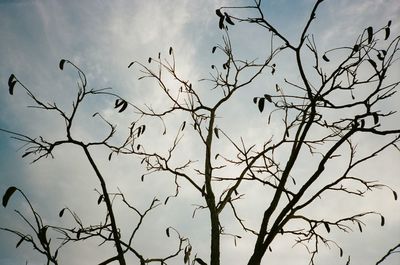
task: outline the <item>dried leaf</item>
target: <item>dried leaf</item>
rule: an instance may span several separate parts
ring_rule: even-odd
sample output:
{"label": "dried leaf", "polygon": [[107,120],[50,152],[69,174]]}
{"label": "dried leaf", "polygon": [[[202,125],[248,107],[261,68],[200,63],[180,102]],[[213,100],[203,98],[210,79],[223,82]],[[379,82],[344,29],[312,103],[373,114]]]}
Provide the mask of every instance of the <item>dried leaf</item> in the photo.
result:
{"label": "dried leaf", "polygon": [[12,186],[8,188],[5,193],[2,199],[2,204],[5,208],[6,207],[10,198],[17,189],[16,187]]}
{"label": "dried leaf", "polygon": [[357,222],[359,230],[360,230],[361,233],[362,231],[362,227],[360,223],[361,222]]}
{"label": "dried leaf", "polygon": [[374,123],[375,125],[379,123],[379,117],[377,113],[375,112],[373,113],[372,113],[374,121]]}
{"label": "dried leaf", "polygon": [[166,233],[167,237],[170,237],[169,226],[166,230]]}
{"label": "dried leaf", "polygon": [[398,197],[396,192],[394,190],[392,191],[393,193],[394,198],[396,201]]}
{"label": "dried leaf", "polygon": [[171,46],[169,49],[169,55],[171,55],[173,51],[173,48]]}
{"label": "dried leaf", "polygon": [[185,127],[186,123],[186,121],[184,121],[182,125],[181,131],[183,131]]}
{"label": "dried leaf", "polygon": [[254,104],[258,104],[257,103],[258,98],[256,97],[254,97],[253,100]]}
{"label": "dried leaf", "polygon": [[386,28],[385,29],[385,36],[384,40],[387,40],[389,38],[390,34],[390,28],[388,27]]}
{"label": "dried leaf", "polygon": [[355,44],[353,47],[353,52],[355,53],[359,51],[359,45]]}
{"label": "dried leaf", "polygon": [[219,28],[222,29],[224,28],[224,22],[223,24],[224,20],[224,17],[222,17],[224,16],[220,17],[219,24]]}
{"label": "dried leaf", "polygon": [[15,75],[13,74],[11,74],[8,80],[8,86],[11,86],[13,81],[14,81],[15,77]]}
{"label": "dried leaf", "polygon": [[[17,82],[17,80],[12,80],[11,82],[9,81],[9,94],[12,95],[13,95],[15,85]],[[10,78],[9,80],[11,79],[11,75]]]}
{"label": "dried leaf", "polygon": [[128,104],[126,101],[123,101],[123,102],[122,106],[118,112],[121,113],[122,112],[127,108]]}
{"label": "dried leaf", "polygon": [[376,62],[371,59],[368,59],[369,62],[376,70],[377,66]]}
{"label": "dried leaf", "polygon": [[150,56],[148,59],[148,63],[151,63],[152,59]]}
{"label": "dried leaf", "polygon": [[215,52],[217,48],[217,46],[214,46],[212,49],[212,53],[216,53]]}
{"label": "dried leaf", "polygon": [[339,247],[340,253],[340,257],[344,256],[343,255],[343,249]]}
{"label": "dried leaf", "polygon": [[104,196],[105,195],[101,194],[98,199],[97,202],[98,206],[102,201]]}
{"label": "dried leaf", "polygon": [[271,103],[272,103],[272,99],[270,95],[266,94],[264,94],[265,99],[266,99]]}
{"label": "dried leaf", "polygon": [[214,132],[217,138],[219,139],[219,129],[218,128],[214,128]]}
{"label": "dried leaf", "polygon": [[325,53],[322,57],[324,61],[329,62],[330,61],[326,55]]}
{"label": "dried leaf", "polygon": [[128,69],[129,68],[136,62],[132,62],[128,65]]}
{"label": "dried leaf", "polygon": [[224,17],[220,10],[221,9],[216,9],[216,11],[215,11],[218,17],[219,16],[220,17]]}
{"label": "dried leaf", "polygon": [[258,102],[258,108],[260,112],[262,112],[264,108],[265,98],[260,98]]}
{"label": "dried leaf", "polygon": [[62,69],[63,71],[64,65],[66,61],[65,59],[61,59],[59,63],[59,67],[61,71]]}
{"label": "dried leaf", "polygon": [[231,25],[236,25],[234,23],[231,19],[229,15],[225,12],[224,13],[226,22]]}
{"label": "dried leaf", "polygon": [[47,239],[46,236],[47,228],[49,227],[45,226],[41,228],[40,228],[38,233],[38,237],[41,242],[43,243],[47,243]]}
{"label": "dried leaf", "polygon": [[372,41],[373,33],[373,29],[371,26],[367,28],[368,39],[368,43],[369,45]]}
{"label": "dried leaf", "polygon": [[59,214],[60,219],[63,215],[66,208],[63,208],[59,213]]}
{"label": "dried leaf", "polygon": [[384,226],[385,224],[385,219],[383,215],[381,215],[381,226]]}
{"label": "dried leaf", "polygon": [[109,162],[110,161],[112,157],[112,154],[114,153],[111,152],[108,157]]}
{"label": "dried leaf", "polygon": [[20,245],[25,239],[25,237],[21,237],[21,238],[16,245],[16,247],[17,249]]}
{"label": "dried leaf", "polygon": [[324,222],[324,225],[328,233],[330,233],[330,227],[328,223]]}
{"label": "dried leaf", "polygon": [[207,263],[205,263],[202,259],[198,258],[197,257],[194,261],[200,264],[201,265],[207,265]]}

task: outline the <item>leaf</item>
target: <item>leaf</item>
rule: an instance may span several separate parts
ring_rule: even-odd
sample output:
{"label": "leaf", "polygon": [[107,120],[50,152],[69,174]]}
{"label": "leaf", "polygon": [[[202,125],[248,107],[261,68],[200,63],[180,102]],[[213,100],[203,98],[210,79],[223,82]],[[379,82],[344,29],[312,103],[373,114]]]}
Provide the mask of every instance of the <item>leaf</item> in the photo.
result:
{"label": "leaf", "polygon": [[64,65],[66,61],[65,59],[61,59],[59,63],[59,67],[61,71],[62,69],[63,71]]}
{"label": "leaf", "polygon": [[141,178],[142,183],[144,180],[144,176],[146,175],[142,175]]}
{"label": "leaf", "polygon": [[201,265],[207,265],[207,263],[206,263],[201,259],[199,258],[195,258],[195,260],[193,260]]}
{"label": "leaf", "polygon": [[129,68],[136,62],[132,62],[128,65],[128,69]]}
{"label": "leaf", "polygon": [[119,107],[123,104],[124,100],[120,99],[116,99],[114,108],[118,108]]}
{"label": "leaf", "polygon": [[229,15],[225,12],[224,13],[226,22],[231,25],[236,25],[234,23],[231,19]]}
{"label": "leaf", "polygon": [[220,17],[224,17],[220,10],[221,9],[216,9],[216,11],[215,11],[218,17],[219,16]]}
{"label": "leaf", "polygon": [[181,131],[183,131],[185,127],[186,123],[186,121],[184,121],[182,125]]}
{"label": "leaf", "polygon": [[166,230],[166,233],[167,237],[170,237],[169,226]]}
{"label": "leaf", "polygon": [[108,157],[109,162],[110,161],[112,157],[112,154],[114,153],[111,152]]}
{"label": "leaf", "polygon": [[365,120],[363,118],[361,121],[360,128],[364,128],[365,124]]}
{"label": "leaf", "polygon": [[20,245],[25,239],[25,237],[21,237],[21,238],[16,245],[16,247],[17,249]]}
{"label": "leaf", "polygon": [[343,255],[343,249],[339,247],[340,253],[340,257],[344,256]]}
{"label": "leaf", "polygon": [[219,24],[219,28],[222,29],[224,28],[224,23],[223,25],[224,19],[223,15],[221,18],[220,16]]}
{"label": "leaf", "polygon": [[214,46],[212,49],[212,53],[214,54],[217,48],[217,46]]}
{"label": "leaf", "polygon": [[264,94],[265,99],[266,99],[271,103],[272,103],[272,99],[270,95],[266,94]]}
{"label": "leaf", "polygon": [[379,117],[377,113],[375,112],[373,113],[372,113],[374,121],[375,126],[377,123],[378,125],[379,119]]}
{"label": "leaf", "polygon": [[257,103],[258,98],[256,97],[254,97],[253,100],[254,104],[258,104]]}
{"label": "leaf", "polygon": [[8,188],[3,197],[2,202],[3,206],[6,207],[8,202],[10,198],[17,189],[16,187],[12,186]]}
{"label": "leaf", "polygon": [[60,219],[63,215],[66,208],[63,208],[59,213],[59,214]]}
{"label": "leaf", "polygon": [[357,222],[359,230],[360,230],[361,233],[362,231],[362,227],[360,223],[358,222]]}
{"label": "leaf", "polygon": [[376,62],[371,59],[368,59],[369,62],[376,70],[377,66]]}
{"label": "leaf", "polygon": [[47,243],[47,239],[46,236],[47,228],[49,227],[45,226],[41,228],[40,228],[38,233],[38,237],[40,241],[40,242],[45,243]]}
{"label": "leaf", "polygon": [[387,27],[385,29],[385,36],[384,40],[387,40],[389,38],[390,34],[390,29],[391,28]]}
{"label": "leaf", "polygon": [[219,134],[218,130],[220,130],[218,128],[214,128],[214,132],[217,138],[219,139]]}
{"label": "leaf", "polygon": [[324,61],[329,62],[330,61],[326,55],[325,53],[322,57]]}
{"label": "leaf", "polygon": [[16,80],[14,75],[12,74],[9,79],[8,81],[9,89],[9,94],[12,95],[13,95],[15,85],[17,82],[17,80]]}
{"label": "leaf", "polygon": [[269,246],[268,248],[270,252],[272,252],[272,248]]}
{"label": "leaf", "polygon": [[144,133],[146,127],[144,126],[146,125],[143,125],[139,127],[138,130],[137,137],[138,137]]}
{"label": "leaf", "polygon": [[385,224],[385,219],[383,215],[381,215],[381,226],[384,226]]}
{"label": "leaf", "polygon": [[394,198],[396,201],[398,197],[396,192],[394,190],[392,191],[393,193]]}
{"label": "leaf", "polygon": [[328,223],[324,222],[324,225],[328,233],[330,233],[330,227]]}
{"label": "leaf", "polygon": [[169,49],[169,55],[171,55],[173,51],[173,48],[171,46]]}
{"label": "leaf", "polygon": [[80,228],[77,232],[77,236],[76,234],[78,240],[79,238],[80,240],[80,235],[82,231]]}
{"label": "leaf", "polygon": [[360,47],[358,46],[360,45],[355,44],[353,47],[353,51],[354,53],[358,52]]}
{"label": "leaf", "polygon": [[276,92],[279,92],[280,90],[279,85],[277,83],[275,87],[276,88]]}
{"label": "leaf", "polygon": [[387,26],[388,27],[390,27],[392,22],[393,21],[389,20]]}
{"label": "leaf", "polygon": [[258,102],[258,108],[260,112],[262,112],[264,108],[265,98],[260,98]]}
{"label": "leaf", "polygon": [[13,82],[15,78],[16,78],[14,74],[11,74],[8,80],[8,86],[11,86],[12,82],[12,80]]}
{"label": "leaf", "polygon": [[152,59],[150,56],[148,59],[148,63],[151,63]]}
{"label": "leaf", "polygon": [[118,112],[121,113],[122,112],[127,108],[128,104],[126,101],[123,101],[123,105],[122,106]]}
{"label": "leaf", "polygon": [[102,201],[104,196],[105,195],[101,194],[98,199],[97,202],[98,206]]}
{"label": "leaf", "polygon": [[380,50],[377,55],[377,58],[381,61],[385,60],[384,59],[384,55],[383,54],[385,53],[382,53],[382,55]]}
{"label": "leaf", "polygon": [[373,33],[373,29],[371,26],[367,28],[368,39],[368,43],[369,45],[372,41]]}

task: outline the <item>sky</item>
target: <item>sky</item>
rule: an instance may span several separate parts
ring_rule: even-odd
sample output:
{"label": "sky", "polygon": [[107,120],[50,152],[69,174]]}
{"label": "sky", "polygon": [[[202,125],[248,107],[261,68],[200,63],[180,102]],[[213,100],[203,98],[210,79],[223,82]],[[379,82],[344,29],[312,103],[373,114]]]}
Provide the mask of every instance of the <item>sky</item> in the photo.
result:
{"label": "sky", "polygon": [[[211,53],[212,47],[222,42],[223,33],[219,28],[215,10],[221,6],[242,5],[252,1],[242,0],[155,0],[147,1],[131,0],[103,1],[0,0],[0,128],[50,139],[64,138],[63,121],[58,115],[26,107],[32,103],[21,88],[16,86],[14,96],[8,94],[7,80],[12,73],[44,101],[54,103],[69,110],[76,91],[76,73],[70,67],[61,72],[58,67],[60,59],[68,59],[80,67],[86,74],[89,88],[112,88],[114,92],[138,105],[148,104],[158,109],[166,101],[156,89],[155,82],[138,80],[140,69],[127,67],[131,61],[147,62],[148,57],[168,56],[169,47],[173,47],[179,73],[194,84],[210,103],[219,95],[209,84],[198,80],[209,77],[211,64],[221,64],[223,56]],[[22,158],[21,144],[0,131],[0,195],[10,186],[21,188],[31,200],[35,208],[49,224],[71,224],[70,217],[58,218],[58,212],[66,205],[79,214],[87,225],[100,219],[104,211],[96,202],[99,195],[94,191],[99,185],[81,150],[70,145],[55,150],[54,157],[31,164],[32,158]],[[374,264],[389,249],[399,243],[400,233],[399,201],[394,201],[391,191],[383,189],[369,194],[364,198],[348,202],[341,198],[330,198],[309,209],[311,215],[328,218],[338,213],[348,214],[356,211],[379,210],[386,218],[386,226],[380,227],[378,218],[365,218],[366,227],[361,234],[355,226],[352,233],[332,233],[332,237],[343,246],[345,254],[340,258],[336,248],[322,248],[317,258],[318,265],[346,264],[347,256],[351,255],[352,264]],[[351,43],[368,26],[383,27],[392,19],[392,35],[400,35],[400,3],[396,0],[326,0],[321,6],[311,28],[320,51]],[[174,226],[189,239],[199,257],[208,258],[208,216],[206,211],[200,211],[192,218],[193,209],[203,201],[184,183],[179,183],[182,187],[179,197],[151,212],[143,228],[138,235],[136,244],[146,254],[162,254],[174,249],[176,241],[165,236],[165,227]],[[149,177],[142,183],[139,178],[145,171],[138,159],[130,156],[119,156],[111,161],[107,161],[108,151],[99,147],[94,155],[106,177],[110,190],[116,191],[119,187],[139,209],[145,210],[156,195],[161,201],[175,192],[173,177],[161,174]],[[275,87],[273,78],[265,74],[265,78],[246,88],[232,99],[232,104],[220,118],[219,125],[235,137],[241,137],[250,143],[276,131],[278,123],[266,127],[267,116],[259,113],[252,99]],[[72,133],[86,142],[104,136],[108,128],[101,120],[92,118],[93,113],[100,112],[108,119],[118,124],[116,141],[123,139],[129,125],[136,117],[134,112],[129,110],[119,115],[113,108],[114,100],[106,97],[97,97],[83,105]],[[263,5],[265,16],[290,40],[296,40],[309,15],[314,0],[264,0]],[[356,172],[370,179],[378,179],[400,193],[400,153],[390,149]],[[245,264],[252,250],[254,237],[245,234],[227,210],[223,217],[227,232],[239,233],[243,238],[235,244],[229,235],[222,238],[222,264]],[[253,59],[265,55],[265,36],[260,29],[239,24],[228,28],[234,49],[241,58]],[[43,257],[37,255],[26,242],[16,249],[17,237],[0,230],[0,265],[43,264]],[[60,253],[61,264],[96,264],[112,255],[114,249],[89,241],[79,245],[67,245]],[[308,254],[302,246],[295,246],[292,240],[277,240],[263,264],[308,264]],[[263,209],[262,190],[244,186],[242,191],[247,197],[241,202],[248,224],[256,226]],[[6,208],[0,208],[0,227],[27,228],[12,209],[27,210],[21,196],[14,196]],[[177,154],[178,159],[189,155],[201,161],[202,148],[188,134]],[[159,148],[166,148],[168,141],[159,137],[162,126],[156,122],[149,127],[144,139]],[[280,60],[282,69],[274,78],[299,79],[289,55],[283,54]],[[385,139],[360,137],[360,152],[366,152],[383,143]],[[135,215],[117,207],[121,227],[128,229],[136,219]],[[385,108],[399,110],[400,97],[396,95]],[[389,257],[384,264],[391,265],[400,264],[399,254]],[[400,125],[400,115],[394,115],[385,125]],[[400,69],[398,62],[389,78],[398,81]],[[181,124],[184,118],[178,115],[171,118],[171,124]],[[306,160],[297,170],[307,173]],[[172,125],[167,134],[170,140],[175,133]],[[229,148],[220,143],[219,150],[229,152]],[[168,264],[183,264],[181,257]],[[137,264],[137,260],[129,258],[130,264]],[[332,167],[328,173],[334,174],[336,169]]]}

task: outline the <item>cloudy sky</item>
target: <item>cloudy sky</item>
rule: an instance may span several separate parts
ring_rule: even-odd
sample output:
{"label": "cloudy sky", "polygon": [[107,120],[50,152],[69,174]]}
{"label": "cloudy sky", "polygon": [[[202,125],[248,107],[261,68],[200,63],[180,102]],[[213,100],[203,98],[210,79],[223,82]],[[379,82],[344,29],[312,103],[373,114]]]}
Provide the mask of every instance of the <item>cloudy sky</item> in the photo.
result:
{"label": "cloudy sky", "polygon": [[[173,46],[180,75],[191,81],[211,101],[215,95],[210,84],[198,81],[209,76],[210,64],[221,64],[223,58],[211,53],[211,48],[222,41],[223,32],[219,29],[215,9],[223,5],[244,5],[252,0],[200,0],[103,1],[0,0],[0,128],[28,134],[34,137],[41,135],[53,140],[64,137],[62,117],[26,107],[32,103],[18,85],[12,98],[8,93],[7,79],[12,73],[44,101],[53,102],[70,111],[76,87],[77,74],[71,70],[59,71],[58,64],[61,58],[70,59],[87,74],[89,88],[111,88],[121,96],[138,105],[149,104],[156,108],[165,101],[156,90],[156,83],[138,81],[139,70],[126,68],[134,60],[146,62],[149,56],[168,55],[168,48]],[[68,146],[55,150],[55,158],[30,164],[32,158],[22,159],[21,144],[0,132],[0,194],[10,186],[16,186],[24,190],[46,222],[54,225],[71,224],[69,217],[59,220],[58,211],[67,205],[79,214],[87,225],[101,219],[104,209],[96,204],[98,196],[94,189],[100,189],[95,177],[79,148]],[[390,248],[397,244],[400,237],[400,224],[399,203],[388,190],[379,190],[363,199],[352,201],[347,208],[344,200],[331,200],[310,210],[311,214],[328,216],[338,212],[348,213],[378,209],[386,218],[388,225],[381,227],[377,218],[365,218],[367,228],[361,233],[355,228],[353,233],[331,235],[343,248],[346,254],[340,259],[337,249],[322,249],[317,261],[321,264],[345,264],[349,254],[353,264],[373,264]],[[321,6],[311,30],[321,51],[340,45],[351,45],[367,26],[380,27],[386,25],[388,20],[392,20],[392,35],[400,34],[400,3],[396,0],[326,0]],[[178,228],[182,235],[189,237],[195,252],[206,260],[208,256],[208,212],[199,212],[192,218],[194,205],[203,203],[183,182],[180,197],[167,205],[153,211],[134,244],[144,253],[167,254],[176,242],[165,236],[165,227],[172,226]],[[174,180],[171,176],[157,175],[141,183],[140,176],[145,172],[136,158],[121,156],[111,162],[107,161],[107,152],[101,148],[96,151],[95,157],[106,177],[111,191],[121,189],[138,208],[144,210],[155,196],[163,200],[174,192]],[[261,115],[251,100],[275,84],[268,82],[248,87],[232,100],[233,106],[221,117],[220,126],[235,136],[256,142],[265,128],[266,115]],[[80,140],[89,141],[104,136],[107,128],[100,120],[91,118],[92,114],[99,111],[118,125],[117,141],[125,134],[130,121],[136,118],[132,110],[119,115],[113,108],[113,99],[99,97],[83,105],[73,132]],[[314,0],[265,0],[263,5],[266,17],[291,41],[297,39],[313,5]],[[369,179],[378,179],[400,192],[400,154],[389,149],[383,156],[358,171]],[[234,48],[241,58],[254,59],[265,54],[265,37],[259,29],[238,25],[229,29]],[[222,264],[244,264],[251,253],[254,238],[246,235],[227,213],[224,217],[227,232],[237,233],[243,237],[235,247],[232,237],[222,237]],[[23,264],[43,264],[43,259],[32,251],[26,243],[15,249],[18,238],[0,230],[0,264],[8,265]],[[104,246],[97,247],[98,241],[64,247],[60,255],[61,264],[96,264],[110,256],[113,250]],[[308,254],[302,246],[294,246],[293,239],[277,241],[272,247],[273,251],[264,260],[264,264],[308,264]],[[6,209],[0,209],[0,226],[25,229],[23,224],[12,209],[26,210],[26,206],[17,195]],[[265,209],[259,198],[259,191],[244,187],[248,200],[243,201],[243,209],[255,209],[248,212],[248,224],[258,225],[256,218]],[[203,150],[187,136],[180,154],[201,155]],[[166,143],[157,136],[162,129],[158,122],[151,128],[147,139],[157,146],[166,147]],[[136,220],[135,215],[118,208],[121,227],[128,229]],[[291,56],[282,55],[285,72],[280,74],[295,80],[299,74],[292,72],[293,62],[287,61]],[[366,152],[385,141],[373,138],[363,138],[362,147]],[[399,255],[394,255],[383,264],[394,265],[400,263]],[[398,110],[399,96],[389,105]],[[400,115],[390,120],[394,124],[400,124]],[[171,122],[180,124],[182,117],[178,116]],[[183,264],[180,258],[169,264]],[[136,259],[128,259],[135,265]],[[395,70],[400,70],[398,63]]]}

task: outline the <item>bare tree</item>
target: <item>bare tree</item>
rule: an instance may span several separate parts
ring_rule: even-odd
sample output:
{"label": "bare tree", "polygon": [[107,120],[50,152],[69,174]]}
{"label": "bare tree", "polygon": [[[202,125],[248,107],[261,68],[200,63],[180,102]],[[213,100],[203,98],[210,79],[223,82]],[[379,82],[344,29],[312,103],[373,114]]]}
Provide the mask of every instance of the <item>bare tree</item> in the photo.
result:
{"label": "bare tree", "polygon": [[[366,216],[376,216],[384,226],[385,217],[377,211],[358,212],[334,219],[317,219],[307,214],[306,209],[312,208],[318,199],[334,200],[334,195],[341,194],[351,197],[362,197],[368,192],[382,188],[388,189],[397,201],[397,193],[387,185],[352,173],[359,167],[389,148],[399,149],[400,129],[384,122],[398,110],[382,110],[385,103],[397,93],[399,81],[390,81],[391,70],[398,58],[400,36],[391,37],[391,22],[380,28],[368,27],[347,46],[330,49],[322,53],[318,51],[315,36],[310,33],[310,27],[323,0],[316,1],[297,41],[291,41],[264,16],[260,0],[255,0],[251,6],[222,7],[216,11],[224,41],[210,51],[224,55],[224,62],[213,65],[210,77],[203,79],[212,87],[213,99],[204,97],[194,83],[181,76],[176,63],[175,52],[171,47],[167,56],[150,57],[147,63],[133,61],[128,68],[138,67],[141,74],[140,79],[155,80],[166,105],[156,107],[131,103],[108,90],[87,90],[85,74],[69,60],[60,61],[61,70],[67,62],[79,71],[80,84],[71,114],[59,109],[56,104],[43,103],[12,74],[9,80],[10,95],[16,84],[21,85],[39,108],[57,112],[65,119],[67,139],[52,142],[9,131],[15,138],[28,144],[24,156],[37,155],[34,161],[52,155],[53,149],[64,144],[74,144],[82,148],[101,185],[98,203],[104,202],[106,206],[106,217],[99,225],[85,227],[75,213],[68,208],[61,210],[60,217],[66,209],[74,218],[79,228],[63,228],[44,225],[36,211],[31,206],[36,222],[36,228],[21,214],[38,236],[40,246],[32,237],[10,229],[5,229],[29,242],[51,262],[56,264],[57,252],[52,253],[45,235],[48,227],[63,234],[63,244],[93,237],[99,237],[114,244],[117,254],[101,264],[117,261],[124,265],[126,252],[132,252],[141,263],[160,262],[165,265],[169,259],[183,254],[185,263],[206,264],[203,258],[191,255],[192,249],[188,239],[183,237],[172,226],[166,230],[168,236],[173,229],[179,237],[177,251],[164,258],[146,258],[131,246],[134,236],[148,212],[161,204],[155,198],[143,214],[126,201],[122,192],[110,193],[107,189],[106,182],[89,151],[99,145],[110,149],[109,160],[117,154],[132,155],[140,159],[148,172],[142,177],[159,172],[169,173],[176,186],[176,192],[172,197],[178,197],[183,182],[205,200],[195,211],[203,209],[209,212],[210,228],[210,265],[220,265],[221,235],[233,236],[235,242],[242,236],[225,231],[221,213],[230,210],[243,230],[256,238],[248,264],[259,265],[272,243],[279,237],[296,238],[294,243],[304,245],[310,254],[310,264],[315,264],[315,258],[321,246],[336,247],[342,257],[343,248],[328,236],[332,230],[350,232],[355,225],[362,232]],[[300,83],[285,78],[282,83],[276,84],[265,95],[254,95],[253,106],[263,113],[269,110],[267,127],[280,122],[280,126],[272,136],[249,143],[223,127],[224,109],[240,91],[251,86],[265,74],[272,76],[282,67],[276,63],[282,54],[290,55],[300,77]],[[115,132],[115,126],[98,113],[94,115],[104,120],[111,130],[107,137],[97,142],[85,143],[73,138],[70,130],[76,111],[87,96],[107,96],[116,98],[115,107],[120,113],[131,107],[138,115],[137,120],[132,123],[125,141],[119,145],[109,143]],[[270,40],[261,59],[239,58],[227,28],[234,28],[240,22],[264,29]],[[245,185],[264,188],[268,199],[262,209],[258,227],[251,227],[242,218],[243,209],[238,204],[245,199],[241,189]],[[127,241],[122,240],[115,218],[112,205],[115,198],[120,198],[122,202],[140,216],[140,220]],[[176,133],[170,144],[161,150],[138,140],[146,129],[145,124],[153,119],[160,121],[164,129],[163,134],[172,128]],[[358,136],[365,134],[381,138],[381,145],[369,154],[357,155]],[[194,134],[203,152],[184,160],[176,153],[186,149],[181,143],[185,136]],[[4,207],[14,191],[19,190],[12,186],[3,197]],[[298,170],[298,164],[309,161],[306,175]],[[220,152],[228,142],[236,154]],[[184,117],[178,127],[173,117]],[[338,168],[335,173],[325,170],[332,165]],[[394,251],[398,246],[382,257],[378,264]],[[252,16],[243,17],[243,11]],[[168,203],[170,196],[163,203]]]}

